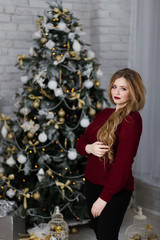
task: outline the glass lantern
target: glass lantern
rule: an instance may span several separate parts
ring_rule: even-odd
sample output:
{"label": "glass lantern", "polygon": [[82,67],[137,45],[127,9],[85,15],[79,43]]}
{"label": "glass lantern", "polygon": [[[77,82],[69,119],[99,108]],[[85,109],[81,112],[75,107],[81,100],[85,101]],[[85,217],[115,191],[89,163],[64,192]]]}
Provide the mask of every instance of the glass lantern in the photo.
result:
{"label": "glass lantern", "polygon": [[63,216],[60,212],[59,208],[57,205],[54,210],[54,213],[52,214],[52,218],[50,222],[49,222],[51,234],[51,238],[49,239],[58,240],[68,240],[69,235],[69,231],[67,223],[64,221]]}
{"label": "glass lantern", "polygon": [[140,207],[139,206],[137,214],[134,216],[133,225],[129,226],[126,230],[124,236],[124,240],[157,240],[158,238],[157,234],[152,230],[152,226],[147,224],[147,218],[142,212],[142,208]]}

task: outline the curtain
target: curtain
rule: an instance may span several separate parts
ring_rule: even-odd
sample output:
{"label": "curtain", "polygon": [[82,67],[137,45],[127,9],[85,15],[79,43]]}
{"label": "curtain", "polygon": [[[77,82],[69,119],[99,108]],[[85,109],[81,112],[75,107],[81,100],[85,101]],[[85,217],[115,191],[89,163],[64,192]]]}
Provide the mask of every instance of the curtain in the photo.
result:
{"label": "curtain", "polygon": [[160,0],[132,0],[131,23],[130,45],[129,54],[129,61],[128,66],[133,69],[140,73],[146,87],[146,103],[144,109],[140,112],[143,119],[143,131],[136,159],[134,165],[134,176],[144,181],[156,186],[160,186],[160,105],[160,38]]}

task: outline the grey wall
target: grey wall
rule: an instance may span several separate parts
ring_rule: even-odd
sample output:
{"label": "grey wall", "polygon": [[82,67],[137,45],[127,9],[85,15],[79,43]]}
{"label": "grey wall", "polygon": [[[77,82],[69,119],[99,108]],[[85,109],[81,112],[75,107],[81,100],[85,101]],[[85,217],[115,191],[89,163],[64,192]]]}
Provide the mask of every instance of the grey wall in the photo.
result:
{"label": "grey wall", "polygon": [[[102,87],[107,88],[109,77],[118,69],[127,66],[128,62],[129,35],[130,29],[131,0],[64,0],[63,5],[73,12],[75,17],[78,17],[83,25],[83,29],[86,33],[84,40],[92,45],[91,49],[96,53],[96,57],[102,65],[101,68],[104,73],[102,80]],[[42,15],[44,10],[48,7],[47,0],[0,0],[0,112],[12,115],[14,102],[13,98],[16,91],[21,87],[20,76],[23,74],[13,65],[15,65],[18,54],[27,54],[29,49],[32,44],[31,42],[33,34],[37,30],[35,22],[38,14]]]}

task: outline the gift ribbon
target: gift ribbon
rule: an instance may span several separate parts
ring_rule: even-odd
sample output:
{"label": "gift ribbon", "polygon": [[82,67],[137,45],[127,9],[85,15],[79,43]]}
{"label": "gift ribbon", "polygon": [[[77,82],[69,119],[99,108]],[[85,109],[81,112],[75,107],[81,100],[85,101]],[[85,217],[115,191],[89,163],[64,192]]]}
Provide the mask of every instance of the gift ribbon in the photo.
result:
{"label": "gift ribbon", "polygon": [[77,99],[78,101],[78,106],[80,109],[84,106],[82,105],[85,105],[85,101],[81,99],[80,98],[80,93],[76,93],[76,95],[72,97],[71,95],[69,99],[72,100],[73,100]]}
{"label": "gift ribbon", "polygon": [[38,102],[41,102],[39,101],[43,99],[43,97],[41,96],[36,96],[32,94],[30,94],[29,97],[30,99],[35,100]]}
{"label": "gift ribbon", "polygon": [[29,190],[29,188],[25,188],[24,191],[24,193],[21,193],[19,194],[24,196],[24,204],[23,202],[24,209],[27,209],[27,198],[30,198],[30,194],[26,192],[30,191]]}
{"label": "gift ribbon", "polygon": [[151,225],[147,225],[146,228],[147,230],[151,231],[152,226]]}
{"label": "gift ribbon", "polygon": [[50,126],[52,122],[53,123],[55,122],[53,121],[55,120],[51,119],[47,122],[47,126]]}
{"label": "gift ribbon", "polygon": [[12,118],[9,116],[4,116],[6,115],[2,113],[0,117],[0,121],[4,121],[4,126],[5,124],[6,129],[10,130],[10,128],[7,123],[7,120],[10,120]]}
{"label": "gift ribbon", "polygon": [[7,149],[9,157],[11,154],[12,152],[12,154],[16,152],[16,147],[14,145],[12,148],[8,147]]}
{"label": "gift ribbon", "polygon": [[41,93],[49,99],[52,100],[52,96],[48,94],[47,94],[45,90],[40,90],[40,94]]}
{"label": "gift ribbon", "polygon": [[76,60],[80,60],[81,59],[80,55],[80,51],[70,51],[70,53],[72,57],[71,59]]}
{"label": "gift ribbon", "polygon": [[37,27],[36,25],[37,29],[39,29],[40,31],[41,27],[40,29],[41,22],[43,19],[43,17],[40,17],[37,21],[36,19]]}
{"label": "gift ribbon", "polygon": [[22,69],[24,69],[23,62],[23,61],[26,57],[25,53],[24,55],[17,55],[17,61],[21,62],[20,63],[21,70]]}
{"label": "gift ribbon", "polygon": [[2,176],[2,180],[8,180],[7,185],[10,185],[10,181],[13,180],[14,180],[15,177],[14,174],[10,174],[8,177],[4,176]]}
{"label": "gift ribbon", "polygon": [[67,8],[62,11],[60,9],[56,8],[55,8],[52,10],[58,14],[53,15],[55,16],[53,17],[57,20],[59,19],[57,18],[61,15],[65,15],[63,16],[67,17],[69,16],[66,14],[68,11],[68,9]]}
{"label": "gift ribbon", "polygon": [[60,187],[62,194],[62,199],[64,200],[65,195],[65,191],[64,188],[66,187],[67,188],[72,192],[73,192],[72,188],[69,186],[68,185],[70,184],[70,180],[67,180],[66,183],[59,182],[55,182],[56,185]]}
{"label": "gift ribbon", "polygon": [[78,70],[77,74],[79,77],[79,88],[81,88],[82,81],[81,78],[81,72],[82,71]]}
{"label": "gift ribbon", "polygon": [[36,147],[39,143],[39,141],[36,141],[34,144],[30,139],[29,142],[30,146],[28,145],[26,149],[27,150],[31,145],[33,148],[34,153],[38,152],[36,151]]}

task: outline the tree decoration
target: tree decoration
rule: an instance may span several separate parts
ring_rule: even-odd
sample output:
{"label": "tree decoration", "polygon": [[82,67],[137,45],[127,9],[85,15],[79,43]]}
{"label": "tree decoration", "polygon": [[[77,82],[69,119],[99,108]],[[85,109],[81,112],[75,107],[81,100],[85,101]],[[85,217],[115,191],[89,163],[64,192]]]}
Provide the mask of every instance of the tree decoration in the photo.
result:
{"label": "tree decoration", "polygon": [[41,143],[43,143],[47,141],[47,136],[45,132],[43,132],[39,134],[38,139]]}
{"label": "tree decoration", "polygon": [[[32,233],[29,233],[27,240],[34,238],[41,239],[42,234],[48,229],[45,225],[37,225],[41,222],[46,222],[56,206],[60,206],[63,214],[66,219],[71,219],[78,223],[78,219],[82,222],[87,221],[88,217],[84,193],[84,174],[87,158],[83,156],[78,155],[76,151],[76,144],[77,140],[92,121],[94,117],[102,108],[105,101],[108,105],[107,99],[104,96],[104,90],[100,88],[100,80],[102,73],[99,68],[99,64],[94,53],[91,49],[90,45],[85,43],[80,37],[85,34],[79,21],[68,9],[64,9],[60,0],[55,3],[49,4],[49,10],[45,10],[43,16],[38,16],[36,22],[38,30],[34,33],[33,40],[27,55],[20,53],[17,57],[16,65],[22,72],[20,76],[21,88],[16,95],[17,101],[14,113],[14,117],[0,115],[0,129],[3,141],[0,157],[2,160],[0,171],[0,183],[2,187],[0,190],[0,195],[7,200],[13,198],[17,205],[16,214],[23,217],[27,216],[27,225],[34,223],[38,226]],[[62,236],[66,236],[64,226],[60,223],[50,226],[46,235],[46,240],[62,240]],[[41,232],[41,236],[37,234]]]}
{"label": "tree decoration", "polygon": [[16,162],[13,157],[12,155],[6,160],[6,164],[10,166],[10,167],[14,166]]}
{"label": "tree decoration", "polygon": [[75,160],[77,157],[77,153],[76,149],[69,149],[68,154],[68,158],[71,160]]}

